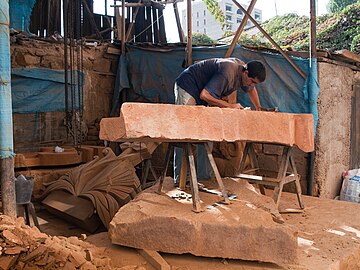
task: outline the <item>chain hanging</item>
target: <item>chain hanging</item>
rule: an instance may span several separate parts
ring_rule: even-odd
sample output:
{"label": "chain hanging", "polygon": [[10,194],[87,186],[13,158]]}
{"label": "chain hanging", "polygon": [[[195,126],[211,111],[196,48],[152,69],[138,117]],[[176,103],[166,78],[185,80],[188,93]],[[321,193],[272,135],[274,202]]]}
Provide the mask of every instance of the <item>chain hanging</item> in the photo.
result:
{"label": "chain hanging", "polygon": [[87,128],[83,121],[83,43],[82,36],[84,11],[82,1],[80,0],[63,0],[63,11],[64,33],[64,60],[65,82],[65,116],[64,123],[67,128],[67,135],[72,137],[74,147],[79,148],[87,134]]}

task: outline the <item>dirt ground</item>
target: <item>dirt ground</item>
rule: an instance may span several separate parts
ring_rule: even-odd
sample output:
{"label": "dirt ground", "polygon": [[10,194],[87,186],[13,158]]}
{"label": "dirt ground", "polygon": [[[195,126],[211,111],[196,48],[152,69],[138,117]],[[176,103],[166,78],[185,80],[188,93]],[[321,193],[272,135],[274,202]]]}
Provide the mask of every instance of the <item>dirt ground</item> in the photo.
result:
{"label": "dirt ground", "polygon": [[[327,269],[360,269],[360,215],[355,214],[360,212],[360,204],[304,196],[305,208],[303,213],[282,214],[286,223],[298,231],[299,263],[295,265],[279,265],[268,263],[216,258],[197,257],[190,254],[184,254],[178,255],[174,254],[160,253],[173,270],[214,269],[224,270],[243,269],[255,270],[262,269],[312,269],[316,270]],[[36,208],[41,232],[47,235],[51,241],[59,242],[59,238],[64,244],[64,250],[71,241],[71,246],[80,252],[84,252],[84,247],[92,253],[91,262],[97,262],[97,268],[77,268],[61,267],[65,269],[102,269],[145,270],[156,269],[143,257],[139,253],[137,249],[113,245],[106,230],[98,231],[91,235],[82,229],[59,218],[50,213],[37,203]],[[284,193],[281,202],[280,209],[297,207],[296,194]],[[10,226],[0,223],[0,229],[4,239],[4,230]],[[26,227],[20,226],[31,233]],[[13,269],[27,269],[18,267]],[[49,269],[62,269],[58,267]],[[4,241],[2,246],[9,241]],[[84,239],[84,245],[80,239]],[[37,267],[30,269],[42,269]]]}

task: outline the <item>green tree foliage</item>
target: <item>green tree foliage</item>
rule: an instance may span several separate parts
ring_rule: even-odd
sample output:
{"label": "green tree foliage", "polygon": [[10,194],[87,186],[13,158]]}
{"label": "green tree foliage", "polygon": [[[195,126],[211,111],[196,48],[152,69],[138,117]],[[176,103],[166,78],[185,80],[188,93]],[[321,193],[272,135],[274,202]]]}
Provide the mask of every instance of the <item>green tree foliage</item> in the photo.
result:
{"label": "green tree foliage", "polygon": [[[317,17],[317,47],[320,49],[326,49],[335,50],[346,49],[360,54],[360,3],[347,6],[342,12]],[[283,16],[277,16],[261,24],[264,29],[275,41],[281,47],[285,49],[290,48],[296,50],[309,50],[309,16],[299,16],[295,14],[287,14]],[[250,46],[264,46],[269,48],[273,48],[272,44],[260,33],[251,37],[241,35],[238,43]]]}
{"label": "green tree foliage", "polygon": [[203,0],[203,1],[207,7],[207,8],[211,14],[215,17],[215,19],[219,21],[222,28],[223,29],[224,29],[225,23],[224,14],[219,5],[217,1],[215,0]]}
{"label": "green tree foliage", "polygon": [[358,2],[359,4],[359,0],[330,0],[327,6],[327,8],[328,12],[333,13],[339,12],[343,10],[343,9],[349,5],[350,5],[354,4]]}
{"label": "green tree foliage", "polygon": [[205,34],[201,33],[193,33],[192,36],[192,42],[193,44],[206,45],[211,45],[216,43],[216,42]]}

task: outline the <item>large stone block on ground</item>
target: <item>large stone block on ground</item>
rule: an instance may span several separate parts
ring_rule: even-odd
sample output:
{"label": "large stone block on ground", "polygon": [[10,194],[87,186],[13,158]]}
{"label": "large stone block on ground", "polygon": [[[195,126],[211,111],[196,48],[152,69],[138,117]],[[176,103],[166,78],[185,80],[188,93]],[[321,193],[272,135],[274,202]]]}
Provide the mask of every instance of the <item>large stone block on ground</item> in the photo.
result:
{"label": "large stone block on ground", "polygon": [[297,114],[244,110],[213,107],[160,104],[136,103],[124,103],[121,108],[120,117],[110,118],[103,118],[100,123],[100,135],[101,140],[116,141],[139,140],[169,142],[190,142],[213,141],[249,141],[290,145],[296,145],[302,150],[306,152],[310,152],[314,150],[314,123],[312,114]]}
{"label": "large stone block on ground", "polygon": [[[291,229],[288,225],[275,223],[270,213],[276,208],[271,198],[259,194],[245,181],[238,183],[232,180],[226,180],[225,185],[231,193],[235,193],[238,197],[229,205],[219,204],[213,205],[222,198],[212,194],[201,192],[200,196],[203,206],[209,205],[202,213],[193,213],[191,199],[174,199],[164,194],[160,195],[155,193],[156,187],[140,193],[135,199],[120,209],[110,223],[109,232],[112,243],[120,245],[143,249],[147,249],[178,254],[189,253],[199,256],[241,259],[278,263],[297,263],[297,232]],[[170,196],[179,190],[167,191]]]}

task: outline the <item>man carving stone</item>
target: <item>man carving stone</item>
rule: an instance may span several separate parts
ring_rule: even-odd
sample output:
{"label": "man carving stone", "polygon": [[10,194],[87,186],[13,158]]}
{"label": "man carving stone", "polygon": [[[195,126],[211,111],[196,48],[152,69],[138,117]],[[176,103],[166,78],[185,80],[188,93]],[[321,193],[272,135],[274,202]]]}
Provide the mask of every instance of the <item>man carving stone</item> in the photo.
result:
{"label": "man carving stone", "polygon": [[[264,65],[259,61],[251,61],[246,64],[238,58],[212,58],[195,63],[183,71],[176,79],[174,88],[175,98],[175,104],[180,105],[193,105],[216,106],[222,108],[230,108],[245,109],[240,103],[230,103],[224,99],[231,95],[236,97],[236,92],[240,90],[247,93],[256,110],[260,110],[261,106],[255,85],[264,81],[266,77],[266,71]],[[212,177],[208,173],[212,171],[206,159],[206,155],[200,153],[206,151],[200,151],[198,157],[198,163],[205,165],[203,169],[198,168],[199,179],[208,179]],[[175,147],[174,156],[174,179],[175,185],[179,185],[179,178],[181,163],[181,149]]]}

